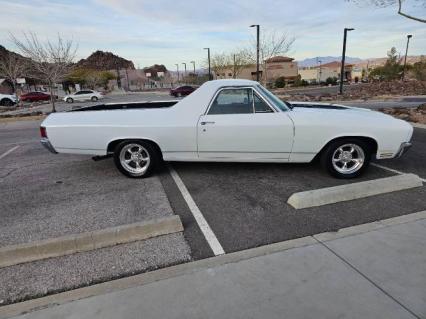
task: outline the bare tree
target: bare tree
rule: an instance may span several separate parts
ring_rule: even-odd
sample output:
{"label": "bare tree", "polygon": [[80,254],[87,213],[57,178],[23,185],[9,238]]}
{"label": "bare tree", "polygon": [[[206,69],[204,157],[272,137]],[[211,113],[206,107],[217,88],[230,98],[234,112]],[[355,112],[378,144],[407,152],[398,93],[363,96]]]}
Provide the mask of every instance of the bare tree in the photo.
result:
{"label": "bare tree", "polygon": [[[403,4],[406,0],[346,0],[346,1],[360,4],[365,3],[371,4],[377,7],[383,8],[391,6],[394,6],[398,8],[398,9],[397,13],[400,15],[409,19],[424,23],[426,23],[426,18],[424,18],[416,17],[410,14],[406,13],[406,12],[403,8]],[[412,0],[412,2],[416,2],[417,3],[421,6],[425,8],[426,8],[426,1],[422,0]]]}
{"label": "bare tree", "polygon": [[57,39],[53,42],[49,40],[42,42],[38,39],[35,33],[29,32],[31,33],[24,33],[24,39],[20,40],[12,34],[9,36],[22,55],[29,59],[30,67],[29,71],[32,77],[36,78],[44,82],[48,85],[51,97],[52,108],[52,112],[56,112],[55,103],[55,96],[54,91],[56,84],[65,78],[71,71],[73,67],[73,61],[75,57],[77,48],[74,44],[72,40],[65,40],[58,34]]}
{"label": "bare tree", "polygon": [[233,70],[234,78],[236,78],[241,74],[242,70],[251,64],[252,64],[250,51],[247,49],[241,49],[234,53],[231,53],[229,59],[232,59]]}
{"label": "bare tree", "polygon": [[0,75],[2,75],[8,80],[9,80],[13,87],[13,91],[16,92],[17,86],[17,78],[24,76],[27,65],[27,61],[22,57],[12,52],[6,52],[5,56],[0,61]]}
{"label": "bare tree", "polygon": [[[281,55],[285,54],[289,52],[296,38],[288,36],[288,34],[284,32],[280,33],[274,30],[272,31],[261,32],[259,47],[260,63],[262,66],[263,76],[262,76],[265,86],[268,78],[267,71],[267,60],[277,55]],[[253,39],[250,52],[251,52],[251,59],[255,64],[256,58],[256,39]]]}
{"label": "bare tree", "polygon": [[[222,72],[226,71],[230,66],[231,65],[231,61],[229,57],[230,56],[225,53],[219,53],[211,56],[210,64],[211,62],[211,68],[216,75],[217,76]],[[205,63],[208,64],[208,63],[209,62]]]}

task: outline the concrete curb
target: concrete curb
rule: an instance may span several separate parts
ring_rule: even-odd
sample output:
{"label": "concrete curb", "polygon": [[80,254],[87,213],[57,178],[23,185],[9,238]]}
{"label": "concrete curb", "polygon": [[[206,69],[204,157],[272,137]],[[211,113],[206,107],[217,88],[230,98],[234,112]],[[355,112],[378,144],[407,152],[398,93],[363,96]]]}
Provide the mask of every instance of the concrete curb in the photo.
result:
{"label": "concrete curb", "polygon": [[135,241],[142,240],[158,236],[183,231],[183,226],[179,216],[173,214],[173,216],[141,222],[113,227],[100,230],[48,239],[29,243],[5,246],[0,248],[0,268],[37,260],[67,255],[76,253]]}
{"label": "concrete curb", "polygon": [[336,232],[327,232],[314,235],[312,237],[321,242],[325,242],[341,238],[348,237],[360,234],[377,230],[383,228],[406,223],[413,222],[419,220],[426,219],[426,211],[419,212],[410,214],[373,222],[349,227],[340,229]]}
{"label": "concrete curb", "polygon": [[422,179],[418,176],[414,174],[402,174],[404,175],[399,175],[367,181],[343,185],[295,193],[290,196],[287,203],[297,209],[319,206],[357,199],[402,190],[423,186]]}
{"label": "concrete curb", "polygon": [[413,127],[417,128],[426,129],[426,124],[415,123],[413,122],[409,122]]}
{"label": "concrete curb", "polygon": [[351,236],[392,226],[412,222],[419,220],[426,219],[426,211],[413,213],[379,221],[340,229],[339,231],[318,234],[259,247],[218,256],[161,269],[133,276],[102,283],[31,300],[0,307],[0,319],[7,318],[53,306],[64,304],[73,301],[109,293],[147,284],[166,279],[193,273],[207,268],[211,268],[279,252],[291,249],[314,245],[318,245],[323,241],[328,241],[334,239]]}

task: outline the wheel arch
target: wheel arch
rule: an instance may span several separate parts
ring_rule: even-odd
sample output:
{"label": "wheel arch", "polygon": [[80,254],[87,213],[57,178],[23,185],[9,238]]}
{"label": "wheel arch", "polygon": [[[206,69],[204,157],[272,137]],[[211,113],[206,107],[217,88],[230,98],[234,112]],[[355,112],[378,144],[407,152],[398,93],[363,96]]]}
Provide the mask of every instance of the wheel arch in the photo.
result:
{"label": "wheel arch", "polygon": [[314,161],[320,157],[322,153],[326,150],[329,145],[334,142],[339,140],[350,139],[359,139],[363,141],[370,146],[371,155],[373,156],[377,153],[378,149],[378,143],[376,139],[372,137],[368,136],[356,135],[349,135],[345,136],[341,136],[335,137],[326,142],[314,158],[313,161]]}
{"label": "wheel arch", "polygon": [[119,138],[121,139],[116,139],[109,142],[107,146],[107,154],[111,154],[113,153],[116,146],[120,143],[124,141],[143,141],[149,143],[156,151],[159,155],[162,161],[163,158],[162,151],[159,145],[154,141],[150,139],[144,138]]}

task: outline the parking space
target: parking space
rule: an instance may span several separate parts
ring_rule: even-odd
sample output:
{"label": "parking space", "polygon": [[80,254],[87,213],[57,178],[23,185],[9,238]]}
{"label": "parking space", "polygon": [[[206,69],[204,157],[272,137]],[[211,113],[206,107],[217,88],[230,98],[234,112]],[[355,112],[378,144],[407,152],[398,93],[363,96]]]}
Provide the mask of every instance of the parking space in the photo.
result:
{"label": "parking space", "polygon": [[[331,177],[317,164],[183,163],[170,163],[188,193],[184,194],[167,167],[151,178],[139,180],[124,178],[115,168],[112,159],[95,162],[88,156],[59,154],[53,155],[44,150],[38,141],[38,122],[16,122],[0,125],[0,155],[7,154],[0,159],[0,246],[21,243],[88,231],[176,214],[180,216],[184,227],[184,233],[161,239],[152,239],[143,244],[135,243],[20,265],[0,269],[0,274],[10,278],[0,296],[13,292],[15,300],[45,293],[39,291],[46,281],[49,292],[73,288],[191,260],[206,258],[219,254],[206,236],[205,229],[206,224],[224,253],[228,253],[287,240],[420,211],[426,210],[426,186],[335,204],[297,210],[286,203],[292,193],[397,175],[395,171],[371,166],[363,177],[355,180],[340,180]],[[426,130],[415,129],[412,149],[401,159],[390,161],[378,161],[380,165],[405,173],[414,173],[426,178]],[[19,281],[18,287],[28,281],[28,289],[20,291],[11,288],[22,273],[30,274]],[[200,227],[200,221],[194,217],[194,205],[207,223]],[[193,202],[188,206],[188,195]],[[105,261],[105,265],[100,268],[100,261]]]}

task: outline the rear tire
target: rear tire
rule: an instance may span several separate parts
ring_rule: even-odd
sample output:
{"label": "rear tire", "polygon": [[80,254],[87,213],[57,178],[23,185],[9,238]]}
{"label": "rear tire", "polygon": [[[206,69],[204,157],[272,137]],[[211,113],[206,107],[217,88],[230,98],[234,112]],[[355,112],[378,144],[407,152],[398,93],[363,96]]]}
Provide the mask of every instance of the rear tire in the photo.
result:
{"label": "rear tire", "polygon": [[66,101],[68,103],[72,103],[75,101],[71,98],[67,98]]}
{"label": "rear tire", "polygon": [[348,179],[360,176],[367,168],[370,162],[372,151],[369,144],[360,139],[354,138],[343,138],[332,142],[324,149],[321,155],[321,164],[332,176],[343,179]]}
{"label": "rear tire", "polygon": [[139,140],[130,140],[122,142],[117,145],[114,151],[114,161],[117,168],[124,175],[131,178],[144,178],[149,176],[158,166],[161,160],[161,157],[151,143]]}
{"label": "rear tire", "polygon": [[0,105],[3,106],[13,106],[14,104],[15,103],[11,100],[7,98],[4,99],[3,98],[0,102]]}

